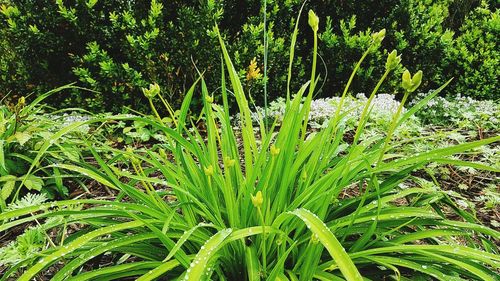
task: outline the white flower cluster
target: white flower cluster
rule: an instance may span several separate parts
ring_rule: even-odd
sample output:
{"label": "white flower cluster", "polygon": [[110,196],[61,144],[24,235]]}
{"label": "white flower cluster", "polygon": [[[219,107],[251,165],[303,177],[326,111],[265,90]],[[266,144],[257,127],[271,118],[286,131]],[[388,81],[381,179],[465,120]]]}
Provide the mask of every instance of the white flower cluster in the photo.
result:
{"label": "white flower cluster", "polygon": [[[461,128],[468,129],[475,129],[479,128],[497,130],[500,126],[500,103],[490,100],[479,101],[468,97],[464,97],[459,94],[452,99],[450,98],[436,97],[427,104],[417,115],[422,121],[428,124],[441,125],[457,125]],[[421,98],[425,97],[428,94],[419,94],[417,100],[416,98],[415,103]]]}
{"label": "white flower cluster", "polygon": [[[57,131],[58,131],[71,125],[78,122],[82,122],[90,120],[90,117],[88,116],[83,115],[75,113],[67,114],[69,113],[65,113],[62,115],[52,115],[51,118],[55,120],[60,120],[54,124],[56,124],[56,125],[53,129]],[[90,130],[90,126],[88,125],[83,125],[77,128],[77,130],[81,132],[86,133]]]}
{"label": "white flower cluster", "polygon": [[[309,127],[318,129],[326,127],[330,119],[334,117],[340,102],[340,97],[332,97],[328,98],[316,99],[312,101],[309,114]],[[370,118],[378,123],[389,123],[400,104],[400,102],[394,99],[394,95],[386,94],[379,94],[372,100]],[[367,101],[367,99],[362,92],[355,97],[349,96],[345,99],[340,113],[345,116],[342,120],[349,126],[354,126],[359,118]],[[267,117],[273,120],[276,119],[281,123],[285,110],[285,101],[282,97],[270,103],[267,112]],[[261,107],[257,107],[255,111],[251,114],[252,119],[256,122],[265,116],[265,110]],[[236,118],[238,121],[239,117],[237,114]]]}

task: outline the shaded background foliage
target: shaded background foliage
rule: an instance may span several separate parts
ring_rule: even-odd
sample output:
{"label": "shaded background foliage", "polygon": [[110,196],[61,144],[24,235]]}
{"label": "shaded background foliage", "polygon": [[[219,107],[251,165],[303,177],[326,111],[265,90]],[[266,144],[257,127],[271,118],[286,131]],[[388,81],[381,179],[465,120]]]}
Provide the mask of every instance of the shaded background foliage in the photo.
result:
{"label": "shaded background foliage", "polygon": [[[156,81],[170,101],[176,104],[182,99],[182,94],[197,76],[195,66],[205,74],[210,90],[216,90],[219,85],[220,60],[216,39],[212,29],[215,22],[219,25],[234,57],[234,62],[242,77],[254,56],[262,73],[264,47],[262,42],[263,30],[262,3],[258,1],[234,0],[143,1],[125,0],[102,1],[96,0],[0,0],[3,4],[0,16],[0,95],[38,93],[68,83],[75,82],[100,93],[75,91],[54,96],[50,102],[57,106],[81,106],[97,111],[125,111],[124,106],[139,110],[145,110],[146,102],[140,89]],[[395,48],[402,53],[403,63],[412,70],[423,69],[425,77],[424,91],[434,88],[451,77],[457,78],[447,90],[448,95],[460,94],[477,98],[498,99],[498,75],[498,42],[500,26],[498,5],[495,1],[475,0],[391,0],[371,1],[309,1],[304,8],[316,10],[320,17],[320,52],[323,62],[319,67],[323,86],[317,96],[325,97],[337,95],[342,89],[353,67],[370,40],[370,33],[387,28],[387,35],[381,48],[372,54],[362,68],[352,88],[353,92],[369,92],[382,74],[386,53]],[[290,36],[302,2],[297,0],[271,0],[267,3],[269,50],[269,99],[285,95]],[[293,72],[297,82],[307,79],[312,39],[306,20],[302,18]],[[261,78],[247,82],[247,88],[257,104],[262,101],[262,85],[265,81]],[[399,76],[403,69],[398,69],[383,92],[398,84]],[[292,89],[297,89],[298,84],[292,85]]]}

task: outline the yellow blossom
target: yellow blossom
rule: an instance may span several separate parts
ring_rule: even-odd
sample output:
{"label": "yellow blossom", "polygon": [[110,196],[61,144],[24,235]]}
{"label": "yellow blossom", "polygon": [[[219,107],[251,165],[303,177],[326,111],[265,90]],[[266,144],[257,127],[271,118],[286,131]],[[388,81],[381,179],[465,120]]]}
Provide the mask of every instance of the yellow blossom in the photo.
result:
{"label": "yellow blossom", "polygon": [[260,78],[261,76],[260,70],[257,66],[256,58],[254,57],[251,61],[249,66],[248,69],[246,77],[247,81],[255,80]]}

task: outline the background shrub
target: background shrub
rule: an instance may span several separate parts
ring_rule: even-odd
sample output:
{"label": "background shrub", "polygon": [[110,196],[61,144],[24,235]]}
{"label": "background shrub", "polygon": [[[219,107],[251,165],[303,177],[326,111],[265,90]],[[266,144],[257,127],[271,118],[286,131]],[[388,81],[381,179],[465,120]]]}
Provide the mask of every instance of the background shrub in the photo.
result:
{"label": "background shrub", "polygon": [[[210,63],[200,59],[212,50],[206,47],[210,38],[205,27],[211,26],[220,13],[215,2],[201,4],[197,1],[182,1],[182,5],[171,1],[49,1],[32,1],[16,0],[2,7],[2,31],[8,35],[7,39],[14,53],[19,55],[22,64],[28,68],[24,86],[9,89],[16,92],[30,90],[29,85],[35,85],[38,91],[58,85],[78,81],[83,86],[100,92],[94,93],[74,92],[70,95],[53,96],[53,102],[65,105],[79,105],[97,110],[121,111],[124,105],[140,109],[145,102],[140,88],[154,82],[159,83],[174,102],[184,90],[183,86],[195,73],[191,61],[191,56],[200,63],[199,68],[206,69]],[[186,25],[193,27],[201,27],[197,29],[187,29]]]}
{"label": "background shrub", "polygon": [[[219,77],[220,61],[212,28],[215,23],[219,25],[234,59],[235,66],[243,79],[253,57],[261,73],[263,69],[263,6],[261,1],[210,0],[202,1],[123,1],[3,0],[0,18],[0,65],[2,72],[0,79],[0,95],[30,91],[42,92],[60,85],[76,81],[82,86],[93,89],[100,93],[75,91],[51,97],[52,104],[59,106],[75,105],[91,108],[95,111],[123,111],[123,105],[138,110],[146,109],[141,89],[151,83],[158,83],[169,100],[175,104],[182,100],[182,94],[197,76],[195,66],[206,75],[209,89],[216,89],[219,85],[209,77]],[[312,8],[320,13],[320,64],[318,70],[322,79],[318,97],[330,97],[338,94],[352,71],[353,61],[357,61],[370,40],[370,34],[383,28],[389,30],[381,48],[375,51],[361,68],[352,87],[353,92],[369,92],[383,73],[371,66],[381,64],[388,50],[397,49],[402,51],[404,64],[424,71],[427,83],[422,90],[434,89],[451,77],[457,78],[445,91],[452,96],[456,93],[480,99],[493,99],[498,96],[498,10],[496,2],[481,0],[440,0],[434,1],[394,0],[370,1],[360,3],[321,1],[306,3],[305,9]],[[269,61],[268,66],[270,100],[285,94],[289,58],[287,50],[290,45],[291,35],[302,0],[274,0],[267,3]],[[309,76],[307,68],[312,43],[309,29],[303,27],[308,21],[301,19],[292,75],[299,79]],[[260,78],[247,82],[246,88],[257,103],[261,103],[264,79]],[[381,91],[397,91],[397,81],[393,78]],[[292,84],[292,90],[300,86]]]}
{"label": "background shrub", "polygon": [[483,1],[480,6],[468,15],[459,30],[456,39],[452,48],[445,48],[445,61],[450,67],[452,76],[459,77],[456,82],[456,91],[465,95],[481,99],[498,99],[500,83],[498,78],[500,66],[499,61],[500,54],[498,45],[500,36],[500,14],[498,8],[494,11],[488,8],[488,5]]}

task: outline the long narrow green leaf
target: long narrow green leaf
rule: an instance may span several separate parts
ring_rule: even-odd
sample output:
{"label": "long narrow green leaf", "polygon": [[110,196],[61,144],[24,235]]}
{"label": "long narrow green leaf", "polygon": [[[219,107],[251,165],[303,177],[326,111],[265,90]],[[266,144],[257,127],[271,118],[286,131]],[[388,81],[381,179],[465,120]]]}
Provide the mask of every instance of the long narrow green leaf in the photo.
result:
{"label": "long narrow green leaf", "polygon": [[362,281],[363,279],[361,275],[345,250],[330,230],[316,215],[305,209],[298,209],[290,213],[300,218],[313,233],[318,237],[319,241],[323,244],[337,264],[344,277],[349,281]]}
{"label": "long narrow green leaf", "polygon": [[232,233],[233,229],[223,229],[214,235],[205,243],[196,256],[187,271],[185,275],[184,280],[189,281],[197,281],[202,280],[202,276],[207,270],[207,265],[210,260],[218,250],[222,246],[225,239]]}
{"label": "long narrow green leaf", "polygon": [[106,280],[118,280],[122,277],[136,276],[141,274],[141,272],[147,271],[153,268],[157,268],[159,266],[164,266],[166,265],[171,266],[176,263],[173,261],[160,265],[160,262],[145,261],[141,262],[128,263],[106,267],[88,272],[85,272],[75,276],[71,277],[72,281],[100,280],[104,280],[105,276],[108,277]]}
{"label": "long narrow green leaf", "polygon": [[17,281],[29,281],[33,279],[36,275],[36,274],[49,265],[64,257],[67,254],[72,252],[86,244],[88,242],[97,237],[110,233],[126,229],[135,228],[143,225],[143,222],[133,221],[127,222],[102,228],[91,232],[79,237],[67,245],[66,245],[50,255],[46,257],[42,258],[33,266],[28,269]]}
{"label": "long narrow green leaf", "polygon": [[[152,233],[146,233],[138,235],[128,236],[108,242],[99,243],[99,246],[87,251],[82,254],[76,259],[74,259],[57,272],[51,280],[52,281],[61,281],[69,277],[73,272],[75,270],[86,262],[94,257],[119,247],[150,239],[157,237]],[[74,276],[70,278],[75,278]]]}

